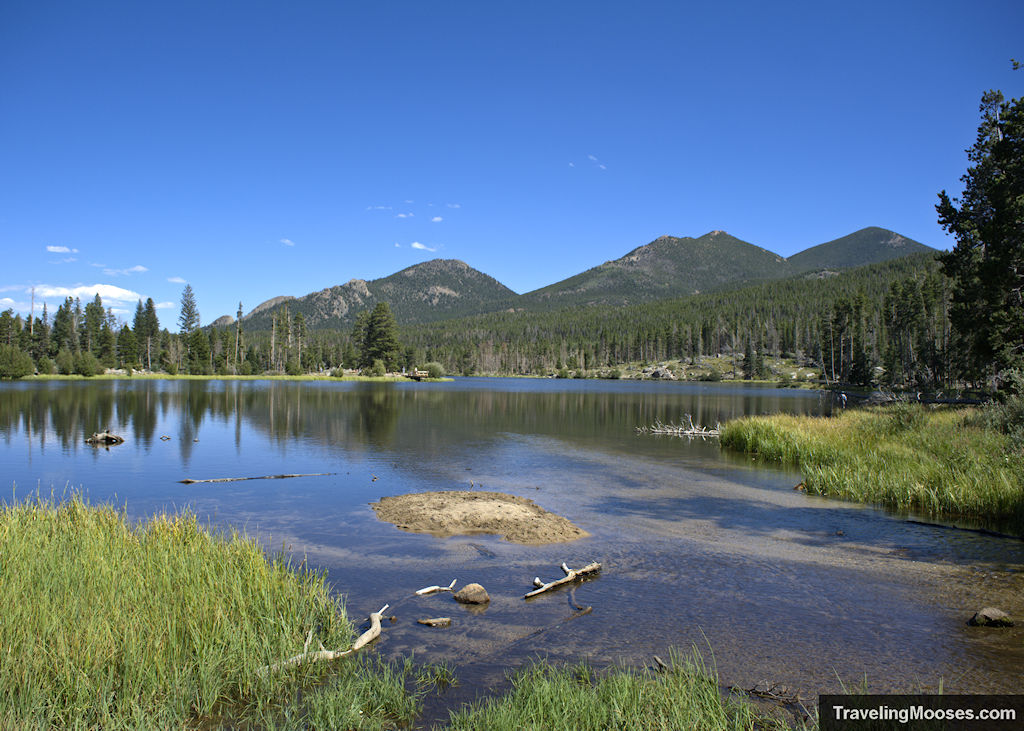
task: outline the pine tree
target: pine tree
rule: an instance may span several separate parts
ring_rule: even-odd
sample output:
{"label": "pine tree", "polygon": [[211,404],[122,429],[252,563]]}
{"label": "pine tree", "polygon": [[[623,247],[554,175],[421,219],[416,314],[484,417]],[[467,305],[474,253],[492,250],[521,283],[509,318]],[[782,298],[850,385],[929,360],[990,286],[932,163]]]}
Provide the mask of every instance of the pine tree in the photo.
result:
{"label": "pine tree", "polygon": [[180,332],[185,335],[189,335],[200,326],[200,315],[193,290],[190,284],[186,284],[181,296],[181,308],[178,321],[180,328]]}
{"label": "pine tree", "polygon": [[1024,98],[1006,101],[999,91],[990,91],[983,95],[980,110],[982,117],[975,144],[968,152],[970,167],[961,179],[965,185],[962,199],[952,199],[942,190],[936,208],[941,226],[957,238],[956,248],[941,258],[944,273],[954,281],[950,316],[960,346],[966,356],[961,366],[966,376],[976,379],[994,375],[998,384],[1000,373],[1024,367],[1024,180]]}
{"label": "pine tree", "polygon": [[397,366],[400,349],[397,333],[397,326],[387,302],[380,302],[374,308],[367,320],[363,344],[361,351],[361,366],[365,368],[373,365],[375,361],[381,360],[389,371]]}

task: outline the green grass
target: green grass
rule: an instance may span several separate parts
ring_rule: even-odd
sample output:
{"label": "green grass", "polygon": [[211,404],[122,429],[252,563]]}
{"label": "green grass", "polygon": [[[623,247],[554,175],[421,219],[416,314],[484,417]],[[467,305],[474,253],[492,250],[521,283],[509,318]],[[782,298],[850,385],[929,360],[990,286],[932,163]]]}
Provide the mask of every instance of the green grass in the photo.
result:
{"label": "green grass", "polygon": [[[109,507],[93,507],[74,496],[62,504],[37,499],[4,507],[0,520],[0,728],[181,728],[228,718],[270,726],[315,712],[316,705],[298,691],[330,680],[323,693],[342,686],[347,705],[362,711],[363,728],[377,728],[392,716],[410,719],[410,703],[400,677],[360,661],[311,664],[269,675],[260,668],[300,652],[312,630],[311,647],[345,648],[354,634],[341,604],[326,591],[324,576],[291,567],[281,559],[267,560],[257,543],[236,534],[220,537],[201,529],[193,515],[157,516],[142,526],[132,527],[121,513]],[[380,697],[401,698],[401,702],[379,705]]]}
{"label": "green grass", "polygon": [[1001,530],[1024,536],[1024,461],[1008,435],[983,425],[975,408],[932,408],[917,404],[898,404],[876,409],[850,409],[830,418],[783,415],[747,417],[727,423],[722,429],[721,444],[726,447],[758,455],[766,460],[799,465],[808,492],[886,506],[937,518],[964,518]]}
{"label": "green grass", "polygon": [[[240,728],[390,729],[410,726],[421,712],[423,696],[458,682],[448,665],[420,666],[411,660],[387,661],[368,651],[330,663],[308,664],[269,674],[265,667],[300,652],[309,638],[310,647],[348,648],[354,633],[339,602],[328,594],[323,575],[296,568],[280,559],[267,559],[257,543],[237,534],[218,536],[203,529],[193,515],[159,515],[135,527],[110,506],[91,506],[75,495],[61,503],[37,498],[2,507],[0,516],[0,728],[35,729]],[[564,669],[538,663],[517,674],[511,693],[451,714],[451,729],[746,729],[778,726],[741,698],[722,697],[715,676],[695,657],[684,661],[674,657],[669,671],[659,674],[623,669],[597,673],[583,665]]]}
{"label": "green grass", "polygon": [[713,672],[707,671],[696,652],[692,658],[682,659],[674,656],[668,670],[663,673],[620,669],[598,674],[585,664],[556,669],[545,663],[537,663],[515,674],[511,690],[505,696],[480,702],[467,709],[452,713],[449,728],[455,731],[506,731],[568,729],[583,731],[614,729],[621,731],[643,730],[714,729],[789,728],[784,723],[756,710],[746,699],[722,695]]}

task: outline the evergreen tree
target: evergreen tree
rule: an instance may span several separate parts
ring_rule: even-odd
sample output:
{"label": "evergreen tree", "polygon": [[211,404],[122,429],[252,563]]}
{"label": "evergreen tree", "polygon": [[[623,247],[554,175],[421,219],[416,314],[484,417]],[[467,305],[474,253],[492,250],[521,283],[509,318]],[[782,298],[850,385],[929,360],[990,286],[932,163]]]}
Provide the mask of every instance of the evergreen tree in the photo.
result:
{"label": "evergreen tree", "polygon": [[135,333],[126,325],[124,325],[117,337],[117,354],[119,362],[122,367],[129,367],[135,365],[138,361],[138,347]]}
{"label": "evergreen tree", "polygon": [[51,340],[50,351],[55,356],[62,348],[66,348],[70,351],[74,349],[72,310],[72,299],[68,296],[55,313],[51,334]]}
{"label": "evergreen tree", "polygon": [[145,344],[146,366],[148,370],[152,370],[152,363],[154,359],[159,363],[159,343],[160,327],[155,305],[152,298],[147,298],[143,312],[143,332],[141,340],[138,330],[136,330],[136,341]]}
{"label": "evergreen tree", "polygon": [[178,321],[181,333],[185,335],[189,335],[200,326],[200,315],[195,296],[190,284],[186,284],[181,296],[181,307]]}
{"label": "evergreen tree", "polygon": [[242,302],[240,300],[238,307],[236,322],[236,327],[234,347],[234,371],[237,375],[239,366],[239,353],[242,347],[241,342],[242,331],[241,328],[241,323],[243,312]]}
{"label": "evergreen tree", "polygon": [[958,341],[965,355],[962,367],[968,377],[978,379],[1016,368],[1024,368],[1024,186],[1024,98],[1006,101],[999,91],[990,91],[983,95],[980,110],[982,117],[975,144],[968,152],[970,167],[961,179],[965,185],[962,199],[952,199],[942,190],[936,208],[940,225],[957,239],[956,247],[941,258],[944,273],[954,281],[950,316]]}
{"label": "evergreen tree", "polygon": [[400,352],[396,323],[387,302],[380,302],[374,308],[367,320],[363,344],[361,351],[361,367],[371,367],[377,359],[382,361],[388,370],[396,368]]}

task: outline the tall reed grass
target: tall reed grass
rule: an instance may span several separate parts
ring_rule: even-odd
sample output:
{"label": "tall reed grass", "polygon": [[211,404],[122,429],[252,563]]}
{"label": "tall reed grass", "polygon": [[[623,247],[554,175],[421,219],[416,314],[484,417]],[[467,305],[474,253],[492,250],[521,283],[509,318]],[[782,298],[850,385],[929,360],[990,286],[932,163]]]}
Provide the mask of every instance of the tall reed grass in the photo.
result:
{"label": "tall reed grass", "polygon": [[4,507],[0,513],[0,728],[122,729],[218,726],[217,718],[270,720],[295,716],[297,692],[340,672],[349,679],[346,703],[372,716],[370,697],[395,690],[395,683],[364,663],[302,665],[286,673],[267,674],[260,668],[300,652],[308,640],[312,649],[349,647],[353,632],[341,604],[329,595],[323,575],[293,568],[281,558],[268,560],[257,543],[236,533],[216,537],[199,526],[194,515],[160,515],[135,528],[114,508],[89,506],[75,496],[61,503],[36,498]]}
{"label": "tall reed grass", "polygon": [[977,409],[932,408],[918,404],[896,404],[882,408],[846,410],[830,418],[783,415],[745,417],[723,425],[720,441],[724,447],[755,454],[766,460],[799,465],[808,492],[881,505],[938,518],[963,518],[1018,535],[1024,535],[1024,461],[1008,435],[984,426]]}
{"label": "tall reed grass", "polygon": [[684,658],[674,655],[668,671],[659,674],[623,669],[598,674],[585,664],[560,668],[539,662],[520,671],[513,677],[511,690],[505,696],[480,702],[469,708],[452,713],[449,728],[453,731],[519,731],[523,729],[572,729],[576,731],[640,731],[695,729],[736,730],[790,728],[786,724],[759,711],[745,699],[722,695],[714,673],[706,669],[698,655]]}

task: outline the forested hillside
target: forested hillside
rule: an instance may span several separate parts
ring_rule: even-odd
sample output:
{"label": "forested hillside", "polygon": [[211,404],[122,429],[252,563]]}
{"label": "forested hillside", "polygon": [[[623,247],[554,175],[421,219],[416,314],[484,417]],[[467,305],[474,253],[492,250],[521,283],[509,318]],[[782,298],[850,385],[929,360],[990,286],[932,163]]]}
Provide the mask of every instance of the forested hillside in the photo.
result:
{"label": "forested hillside", "polygon": [[546,312],[501,312],[421,326],[401,327],[402,342],[461,372],[548,373],[565,364],[583,371],[592,371],[631,361],[658,361],[716,354],[744,354],[748,349],[773,356],[787,356],[816,363],[837,381],[849,381],[855,375],[866,383],[874,366],[887,366],[891,377],[940,383],[948,376],[948,287],[932,254],[921,254],[831,275],[804,275],[717,292],[624,307],[604,306],[575,307]]}
{"label": "forested hillside", "polygon": [[694,294],[756,282],[779,279],[810,271],[837,271],[935,250],[886,229],[871,227],[801,252],[788,259],[717,230],[696,238],[663,236],[620,257],[553,284],[520,295],[462,261],[437,259],[416,265],[384,278],[368,281],[357,279],[300,297],[276,297],[258,305],[243,318],[249,330],[271,329],[285,308],[292,317],[301,312],[309,329],[349,329],[360,312],[371,309],[379,302],[387,301],[399,322],[407,324],[432,322],[511,309],[539,312],[588,305],[631,305]]}

